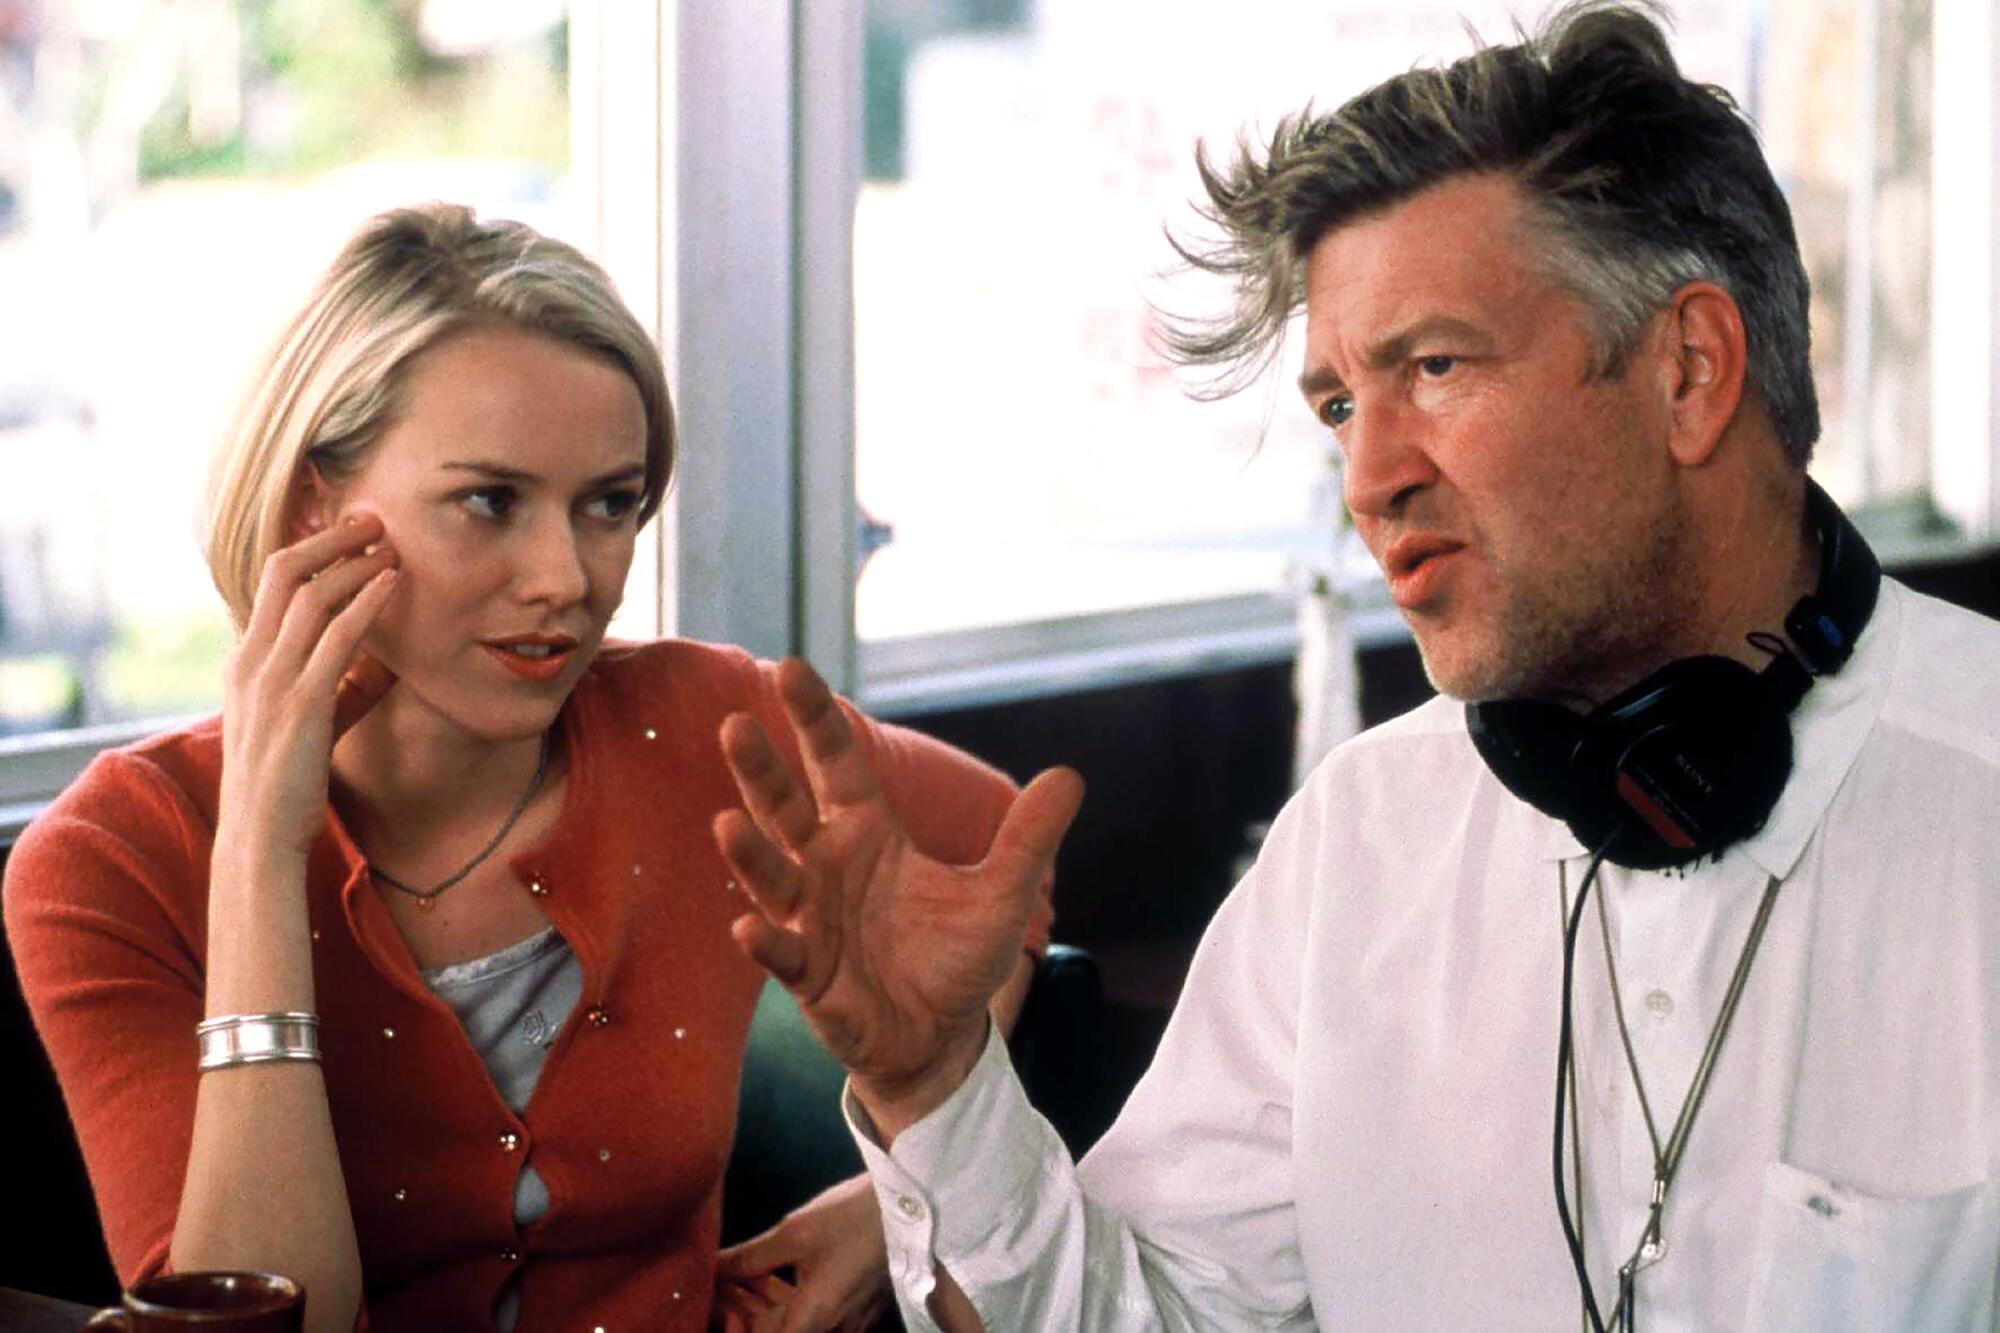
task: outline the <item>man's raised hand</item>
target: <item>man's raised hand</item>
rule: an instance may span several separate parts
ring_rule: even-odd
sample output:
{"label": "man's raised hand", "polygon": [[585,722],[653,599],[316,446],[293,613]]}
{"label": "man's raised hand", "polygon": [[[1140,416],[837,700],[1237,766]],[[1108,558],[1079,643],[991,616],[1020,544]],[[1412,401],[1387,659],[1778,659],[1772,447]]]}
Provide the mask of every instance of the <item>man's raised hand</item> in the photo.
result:
{"label": "man's raised hand", "polygon": [[1044,771],[1015,799],[982,862],[972,866],[945,865],[918,851],[887,801],[842,708],[822,680],[805,663],[789,659],[778,668],[779,694],[800,746],[806,782],[800,783],[753,718],[737,713],[723,723],[720,740],[746,809],[723,811],[713,822],[718,845],[753,908],[731,927],[738,944],[791,991],[824,1043],[852,1074],[856,1090],[883,1133],[890,1136],[949,1096],[976,1060],[985,1037],[987,1005],[1016,965],[1039,888],[1082,797],[1082,781],[1066,767]]}

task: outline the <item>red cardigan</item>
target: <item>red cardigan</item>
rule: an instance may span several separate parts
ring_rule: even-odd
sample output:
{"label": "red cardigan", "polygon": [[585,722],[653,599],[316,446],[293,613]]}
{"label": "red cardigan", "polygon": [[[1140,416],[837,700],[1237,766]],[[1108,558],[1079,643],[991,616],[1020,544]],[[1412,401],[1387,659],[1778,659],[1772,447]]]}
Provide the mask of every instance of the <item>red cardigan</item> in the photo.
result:
{"label": "red cardigan", "polygon": [[[486,1329],[502,1282],[519,1271],[520,1333],[561,1328],[704,1330],[710,1306],[723,1166],[730,1151],[743,1046],[762,976],[727,937],[740,908],[708,830],[714,812],[738,802],[715,736],[727,713],[748,710],[789,750],[770,669],[735,649],[671,641],[604,650],[561,711],[571,780],[559,822],[541,846],[511,860],[582,963],[584,994],[552,1047],[525,1115],[509,1111],[453,1013],[429,991],[366,877],[363,859],[330,806],[307,875],[324,1064],[334,1127],[362,1256],[368,1321],[378,1331]],[[208,877],[221,763],[219,719],[102,755],[25,833],[6,864],[5,918],[22,986],[78,1130],[113,1259],[126,1284],[165,1266],[189,1150],[197,1082],[194,1027],[202,1016]],[[953,863],[980,859],[1014,791],[1006,778],[956,750],[898,727],[861,724],[887,791],[921,848]],[[517,1173],[531,1159],[550,1191],[548,1213],[524,1230],[511,1217]],[[1032,934],[1046,940],[1046,909]]]}

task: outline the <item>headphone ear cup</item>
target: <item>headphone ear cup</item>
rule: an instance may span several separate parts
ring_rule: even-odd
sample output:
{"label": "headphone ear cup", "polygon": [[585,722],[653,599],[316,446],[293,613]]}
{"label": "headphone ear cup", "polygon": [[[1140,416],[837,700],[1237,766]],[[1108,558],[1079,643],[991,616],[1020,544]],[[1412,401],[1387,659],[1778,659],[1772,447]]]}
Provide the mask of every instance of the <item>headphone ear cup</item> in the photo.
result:
{"label": "headphone ear cup", "polygon": [[1580,777],[1615,803],[1607,815],[1621,832],[1612,860],[1636,868],[1657,868],[1685,863],[1755,833],[1766,821],[1791,769],[1792,741],[1787,711],[1773,703],[1767,683],[1748,667],[1718,656],[1679,660],[1589,715],[1577,762]]}
{"label": "headphone ear cup", "polygon": [[1585,732],[1584,718],[1557,705],[1533,699],[1511,699],[1468,704],[1465,711],[1472,740],[1491,771],[1518,798],[1556,818],[1571,823],[1585,812],[1573,766]]}

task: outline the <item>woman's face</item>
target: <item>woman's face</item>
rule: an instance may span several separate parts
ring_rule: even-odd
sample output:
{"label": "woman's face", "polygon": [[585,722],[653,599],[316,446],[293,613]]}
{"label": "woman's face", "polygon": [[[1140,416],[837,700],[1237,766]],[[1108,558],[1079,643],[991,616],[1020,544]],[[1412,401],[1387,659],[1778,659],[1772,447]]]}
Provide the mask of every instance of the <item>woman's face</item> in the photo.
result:
{"label": "woman's face", "polygon": [[633,554],[645,459],[646,421],[638,390],[622,369],[571,345],[519,330],[488,328],[458,332],[420,354],[408,366],[395,415],[359,474],[327,495],[330,521],[360,509],[379,515],[400,561],[399,587],[364,643],[398,678],[397,693],[475,735],[496,741],[544,731],[593,656],[620,601]]}

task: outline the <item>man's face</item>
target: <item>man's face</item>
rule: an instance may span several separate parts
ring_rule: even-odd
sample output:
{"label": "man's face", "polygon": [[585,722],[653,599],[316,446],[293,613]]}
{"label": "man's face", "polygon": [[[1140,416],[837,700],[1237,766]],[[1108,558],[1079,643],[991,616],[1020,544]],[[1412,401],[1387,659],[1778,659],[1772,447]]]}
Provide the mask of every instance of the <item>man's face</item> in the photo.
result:
{"label": "man's face", "polygon": [[1418,644],[1427,673],[1439,691],[1468,700],[1539,695],[1576,703],[1598,700],[1654,668],[1687,615],[1682,526],[1667,437],[1671,391],[1656,320],[1620,377],[1595,377],[1587,308],[1544,276],[1526,198],[1515,183],[1495,175],[1454,179],[1322,237],[1306,264],[1306,367],[1300,383],[1316,416],[1333,428],[1343,456],[1345,500]]}

